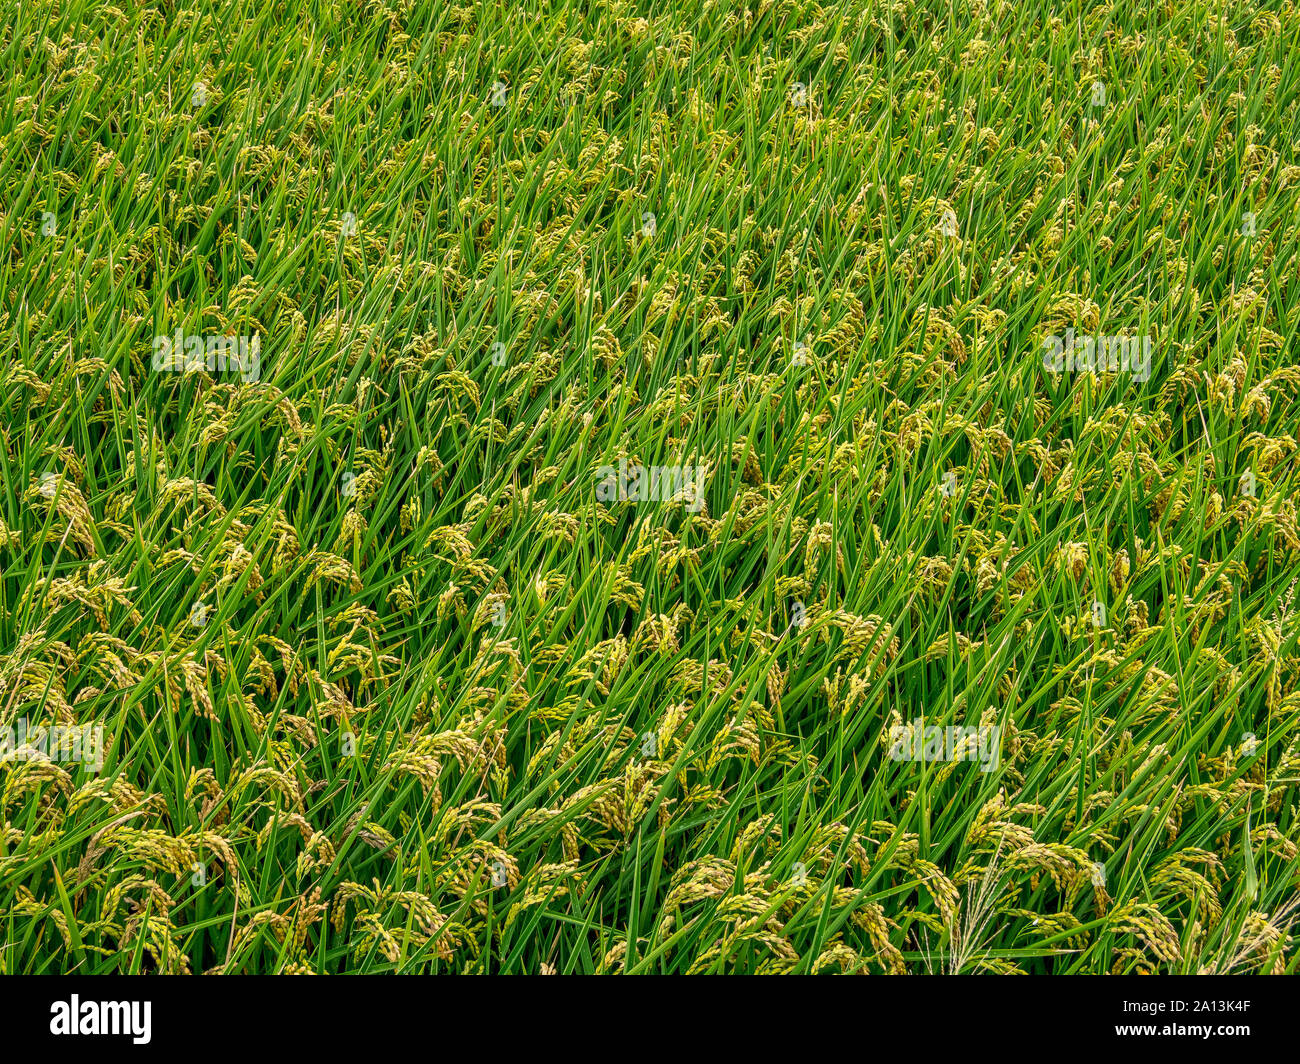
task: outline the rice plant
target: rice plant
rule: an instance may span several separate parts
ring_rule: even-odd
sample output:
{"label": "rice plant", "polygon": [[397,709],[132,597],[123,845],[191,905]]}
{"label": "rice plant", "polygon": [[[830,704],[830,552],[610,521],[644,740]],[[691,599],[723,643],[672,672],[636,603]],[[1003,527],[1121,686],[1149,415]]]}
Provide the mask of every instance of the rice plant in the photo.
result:
{"label": "rice plant", "polygon": [[100,4],[31,0],[0,22],[6,98],[0,112],[0,915],[0,973],[1291,973],[1300,968],[1300,554],[1295,455],[1300,426],[1300,21],[1293,2],[1043,4],[1040,0],[754,3],[539,0]]}

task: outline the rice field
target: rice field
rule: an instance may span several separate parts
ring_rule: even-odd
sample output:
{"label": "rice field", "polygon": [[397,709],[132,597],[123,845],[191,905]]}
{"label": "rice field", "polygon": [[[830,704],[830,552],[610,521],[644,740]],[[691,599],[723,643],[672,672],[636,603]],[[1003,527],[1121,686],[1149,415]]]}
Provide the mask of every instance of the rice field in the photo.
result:
{"label": "rice field", "polygon": [[0,973],[1062,974],[1295,973],[1300,967],[1300,543],[1296,468],[1300,415],[1300,23],[1293,0],[1074,4],[988,0],[435,3],[419,0],[285,4],[31,0],[0,22],[4,96],[0,131]]}

